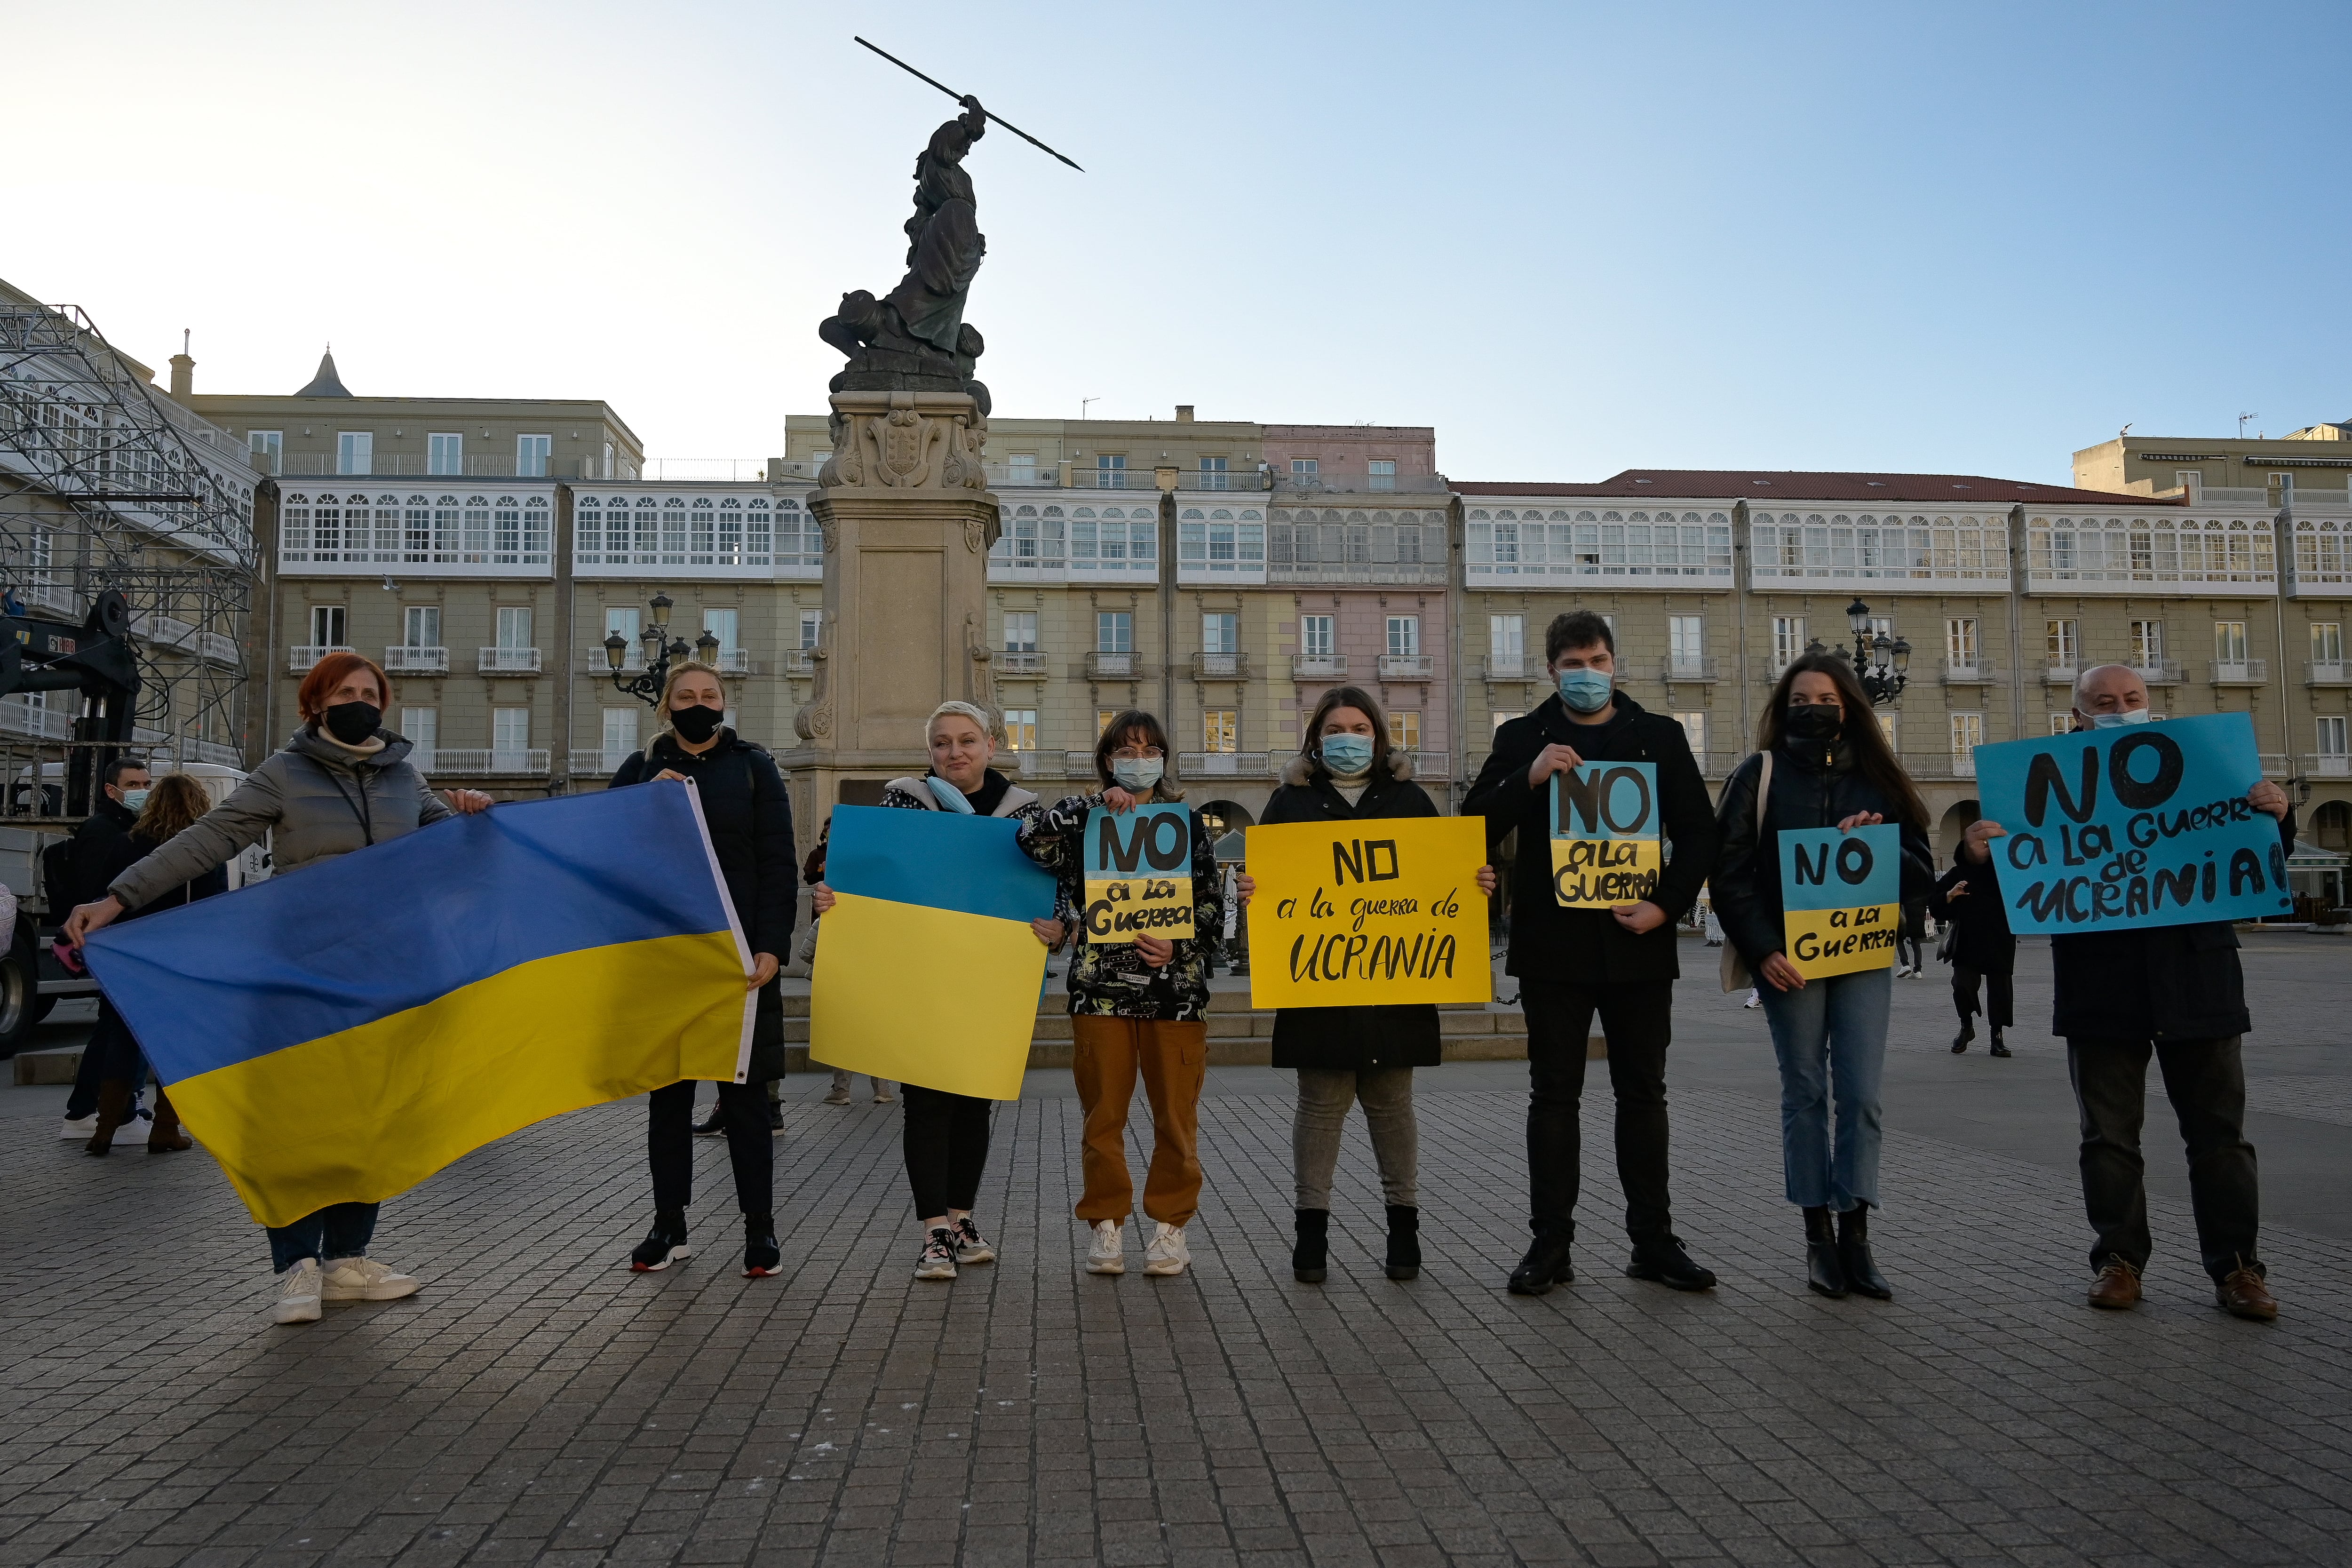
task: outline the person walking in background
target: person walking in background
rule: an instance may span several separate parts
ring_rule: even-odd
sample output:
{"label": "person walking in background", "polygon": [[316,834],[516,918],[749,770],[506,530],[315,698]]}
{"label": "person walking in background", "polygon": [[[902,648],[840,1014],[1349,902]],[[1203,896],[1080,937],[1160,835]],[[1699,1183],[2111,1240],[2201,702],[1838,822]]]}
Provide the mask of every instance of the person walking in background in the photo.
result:
{"label": "person walking in background", "polygon": [[[723,1119],[744,1234],[743,1273],[747,1279],[772,1276],[782,1260],[772,1222],[772,1148],[766,1086],[784,1072],[780,974],[782,954],[790,951],[798,888],[790,803],[784,782],[771,755],[725,725],[725,690],[715,669],[689,662],[668,674],[660,702],[661,728],[649,746],[624,761],[610,783],[614,789],[646,782],[693,782],[712,848],[753,958],[747,986],[758,993],[751,1058],[744,1083],[719,1082],[717,1115]],[[690,1256],[685,1215],[693,1187],[692,1117],[698,1080],[685,1079],[652,1091],[647,1098],[647,1147],[656,1212],[649,1233],[630,1254],[633,1271],[659,1271]]]}
{"label": "person walking in background", "polygon": [[[203,787],[186,774],[168,773],[130,793],[142,807],[130,833],[107,838],[99,848],[104,858],[95,868],[102,888],[207,814],[212,803]],[[101,992],[97,1023],[84,1050],[99,1062],[100,1089],[96,1128],[85,1150],[95,1156],[110,1152],[115,1131],[130,1113],[131,1086],[143,1060],[141,1046],[111,1003]],[[226,867],[215,866],[177,887],[167,889],[121,917],[128,921],[227,891]],[[157,1079],[152,1121],[145,1144],[151,1154],[188,1150],[194,1144],[182,1129],[165,1087]]]}
{"label": "person walking in background", "polygon": [[[70,909],[104,898],[109,881],[121,868],[117,852],[137,821],[152,784],[152,774],[145,762],[118,754],[100,770],[100,789],[89,814],[64,841],[43,852],[43,875],[51,910]],[[85,1047],[66,1107],[62,1137],[89,1140],[99,1129],[102,1055]],[[132,1109],[108,1131],[109,1146],[137,1114],[136,1097],[143,1064],[131,1074]]]}
{"label": "person walking in background", "polygon": [[1742,763],[1727,779],[1717,813],[1721,842],[1711,883],[1727,934],[1757,976],[1780,1068],[1786,1196],[1804,1213],[1810,1289],[1833,1298],[1852,1290],[1884,1300],[1893,1294],[1876,1268],[1867,1238],[1867,1212],[1880,1202],[1881,1089],[1893,971],[1883,967],[1807,980],[1786,954],[1779,837],[1781,831],[1900,825],[1900,900],[1924,898],[1934,879],[1924,805],[1895,756],[1850,666],[1833,654],[1797,658],[1777,683],[1759,726],[1759,752]]}
{"label": "person walking in background", "polygon": [[[803,879],[812,889],[823,881],[830,829],[829,816],[821,829],[819,840],[803,865]],[[803,964],[813,967],[821,921],[814,915],[796,940],[793,957]],[[828,1104],[845,1105],[850,1102],[854,1075],[846,1069],[837,1068],[831,1070],[831,1084],[824,1100]],[[868,1083],[875,1104],[887,1104],[894,1101],[891,1081],[869,1075]]]}
{"label": "person walking in background", "polygon": [[[1279,1008],[1272,1041],[1272,1065],[1298,1071],[1293,1133],[1295,1184],[1294,1278],[1321,1284],[1327,1278],[1330,1188],[1348,1111],[1354,1102],[1363,1107],[1382,1184],[1387,1221],[1385,1272],[1392,1280],[1416,1279],[1423,1261],[1418,1235],[1417,1128],[1412,1103],[1412,1070],[1443,1061],[1435,1005],[1407,1005]],[[1393,745],[1379,702],[1360,688],[1339,686],[1323,693],[1306,727],[1301,753],[1287,765],[1260,819],[1264,825],[1438,816],[1438,807],[1412,777],[1412,760]],[[1475,885],[1490,899],[1496,886],[1494,868],[1480,866]],[[1255,880],[1245,872],[1235,880],[1244,907],[1255,896]]]}
{"label": "person walking in background", "polygon": [[[905,1083],[903,1154],[923,1237],[914,1278],[943,1281],[956,1278],[959,1265],[988,1264],[997,1256],[976,1225],[973,1211],[989,1150],[993,1101]],[[1038,797],[989,767],[999,742],[994,721],[985,710],[963,701],[948,701],[936,708],[924,725],[930,766],[924,774],[890,780],[879,802],[886,808],[937,811],[1028,821],[1043,810]],[[1039,941],[1050,949],[1059,946],[1065,931],[1062,921],[1047,916],[1030,922]],[[812,909],[820,918],[835,906],[833,889],[820,882],[812,890]]]}
{"label": "person walking in background", "polygon": [[[2141,1142],[2148,1061],[2155,1055],[2183,1140],[2200,1251],[2220,1309],[2243,1320],[2273,1321],[2280,1310],[2258,1252],[2259,1188],[2255,1150],[2244,1134],[2243,1034],[2251,1028],[2236,932],[2229,921],[2052,935],[2054,1032],[2065,1038],[2081,1131],[2079,1160],[2086,1214],[2094,1231],[2088,1305],[2123,1310],[2137,1305],[2151,1249]],[[2116,728],[2150,721],[2145,678],[2126,665],[2104,665],[2083,670],[2075,682],[2073,710],[2077,730]],[[2296,819],[2283,788],[2261,779],[2245,795],[2250,806],[2276,819],[2281,850],[2294,853]],[[1972,876],[1991,874],[1990,842],[2007,832],[1998,822],[1978,821],[1964,834],[1960,859]]]}
{"label": "person walking in background", "polygon": [[1961,854],[1956,854],[1952,868],[1938,880],[1929,905],[1937,921],[1950,924],[1951,985],[1960,1025],[1950,1049],[1956,1054],[1964,1053],[1974,1036],[1980,980],[1983,991],[1983,1009],[1990,1029],[1990,1055],[1999,1058],[2011,1057],[2002,1031],[2013,1024],[2013,977],[2017,945],[1990,863],[1971,869]]}
{"label": "person walking in background", "polygon": [[1924,978],[1924,961],[1927,900],[1910,900],[1903,903],[1897,940],[1895,978]]}
{"label": "person walking in background", "polygon": [[[1507,968],[1518,980],[1528,1030],[1530,1089],[1526,1127],[1533,1242],[1507,1280],[1512,1293],[1538,1295],[1572,1279],[1570,1257],[1580,1179],[1580,1107],[1591,1022],[1598,1013],[1606,1038],[1615,1113],[1614,1143],[1632,1254],[1626,1274],[1689,1291],[1713,1288],[1714,1274],[1693,1261],[1671,1227],[1665,1066],[1678,963],[1676,924],[1696,900],[1714,860],[1717,827],[1706,786],[1679,721],[1646,711],[1615,687],[1613,632],[1601,615],[1579,611],[1554,618],[1546,633],[1547,658],[1557,689],[1531,713],[1502,725],[1464,810],[1486,818],[1489,850],[1517,832],[1514,887],[1520,889]],[[1553,777],[1584,763],[1632,761],[1655,765],[1659,828],[1673,848],[1651,898],[1606,909],[1563,909],[1553,889],[1549,816]]]}
{"label": "person walking in background", "polygon": [[1143,1195],[1144,1215],[1156,1225],[1145,1252],[1147,1275],[1181,1274],[1190,1262],[1185,1229],[1196,1212],[1203,1177],[1197,1154],[1198,1103],[1205,1078],[1208,961],[1224,916],[1222,883],[1207,826],[1198,812],[1187,812],[1194,938],[1164,940],[1139,932],[1127,944],[1092,942],[1084,916],[1085,837],[1098,813],[1119,815],[1182,797],[1166,775],[1167,738],[1157,718],[1130,709],[1113,716],[1094,747],[1097,793],[1066,799],[1021,825],[1019,843],[1031,858],[1056,876],[1061,906],[1079,912],[1066,982],[1074,1038],[1073,1072],[1083,1111],[1083,1192],[1074,1212],[1091,1230],[1085,1268],[1097,1274],[1123,1274],[1123,1227],[1135,1205],[1125,1145],[1129,1109],[1139,1070],[1152,1110],[1154,1144]]}
{"label": "person walking in background", "polygon": [[[435,795],[410,759],[411,742],[381,726],[389,687],[381,667],[357,653],[337,651],[317,661],[297,689],[300,726],[283,749],[263,761],[226,799],[114,879],[105,897],[74,910],[64,933],[78,949],[91,931],[198,879],[268,836],[276,875],[282,875],[415,831],[449,816],[489,809],[490,796],[467,789]],[[415,1293],[420,1281],[367,1256],[380,1212],[375,1202],[331,1205],[286,1226],[267,1227],[272,1259],[282,1284],[273,1316],[282,1325],[318,1321],[322,1300],[391,1300]]]}

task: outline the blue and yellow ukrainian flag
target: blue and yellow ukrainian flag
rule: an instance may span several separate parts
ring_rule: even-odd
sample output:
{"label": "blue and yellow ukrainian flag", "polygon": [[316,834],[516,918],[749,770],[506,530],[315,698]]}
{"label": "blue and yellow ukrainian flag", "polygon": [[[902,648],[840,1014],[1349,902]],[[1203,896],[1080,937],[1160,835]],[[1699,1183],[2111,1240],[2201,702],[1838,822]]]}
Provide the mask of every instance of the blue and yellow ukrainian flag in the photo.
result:
{"label": "blue and yellow ukrainian flag", "polygon": [[689,1079],[740,1079],[749,1057],[755,995],[744,990],[751,961],[691,785],[664,784],[496,807],[235,892],[97,932],[86,949],[94,973],[134,1032],[184,1120],[222,1166],[259,1222],[283,1226],[334,1202],[381,1200],[407,1189],[471,1150],[548,1117]]}
{"label": "blue and yellow ukrainian flag", "polygon": [[997,1100],[1018,1100],[1043,984],[1046,952],[1028,922],[1054,913],[1055,880],[1019,850],[1011,819],[869,807],[837,806],[832,816],[824,880],[839,900],[823,921],[813,977],[811,1056],[824,1065],[946,1091]]}

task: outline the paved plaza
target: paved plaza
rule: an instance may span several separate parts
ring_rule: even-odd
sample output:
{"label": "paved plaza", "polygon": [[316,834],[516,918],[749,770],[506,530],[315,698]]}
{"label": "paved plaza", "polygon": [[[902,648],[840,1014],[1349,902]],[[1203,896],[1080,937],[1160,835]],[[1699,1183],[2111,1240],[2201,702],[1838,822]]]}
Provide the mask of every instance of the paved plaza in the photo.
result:
{"label": "paved plaza", "polygon": [[[1501,1289],[1524,1240],[1523,1067],[1466,1062],[1420,1074],[1425,1272],[1411,1284],[1381,1277],[1380,1196],[1359,1122],[1343,1157],[1328,1285],[1289,1279],[1289,1074],[1217,1069],[1201,1119],[1208,1185],[1185,1278],[1089,1278],[1076,1266],[1078,1111],[1065,1073],[1033,1073],[1030,1098],[1002,1109],[981,1215],[1003,1257],[950,1285],[918,1284],[896,1107],[823,1105],[821,1075],[793,1078],[776,1179],[782,1276],[742,1280],[722,1147],[700,1142],[696,1260],[661,1276],[631,1276],[625,1257],[650,1215],[638,1105],[574,1114],[483,1150],[386,1208],[376,1251],[428,1281],[412,1300],[335,1308],[308,1329],[272,1328],[262,1240],[205,1156],[86,1158],[55,1134],[62,1088],[1,1090],[0,1564],[827,1563],[2221,1563],[2352,1562],[2352,942],[2268,933],[2249,939],[2251,1131],[2263,1163],[2267,1258],[2284,1313],[2269,1327],[2220,1314],[2195,1259],[2178,1141],[2155,1088],[2148,1131],[2158,1252],[2140,1311],[2091,1313],[2063,1048],[2048,1037],[2047,950],[2026,949],[2013,1060],[1953,1055],[1945,984],[1901,982],[1887,1081],[1886,1211],[1873,1225],[1894,1303],[1809,1296],[1795,1213],[1781,1200],[1774,1076],[1761,1015],[1687,980],[1673,1066],[1678,1228],[1722,1286],[1693,1297],[1622,1278],[1605,1070],[1593,1064],[1577,1282],[1539,1300]],[[1685,973],[1712,975],[1712,953],[1685,943]]]}

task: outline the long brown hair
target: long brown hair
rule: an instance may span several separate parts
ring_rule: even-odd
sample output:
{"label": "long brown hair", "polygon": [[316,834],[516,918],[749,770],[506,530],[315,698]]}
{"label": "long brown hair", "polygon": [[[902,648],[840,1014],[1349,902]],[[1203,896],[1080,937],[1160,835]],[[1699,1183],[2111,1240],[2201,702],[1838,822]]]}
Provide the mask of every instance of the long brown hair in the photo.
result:
{"label": "long brown hair", "polygon": [[1847,660],[1835,653],[1803,654],[1790,663],[1776,685],[1760,721],[1759,750],[1769,751],[1780,748],[1785,739],[1785,718],[1796,676],[1811,671],[1828,676],[1837,690],[1844,716],[1840,736],[1849,747],[1856,766],[1895,807],[1895,815],[1925,831],[1928,826],[1927,810],[1914,784],[1897,759],[1874,715],[1873,705]]}
{"label": "long brown hair", "polygon": [[174,773],[155,776],[142,811],[131,831],[150,842],[160,845],[194,824],[211,808],[211,797],[196,781],[186,774]]}
{"label": "long brown hair", "polygon": [[1330,713],[1341,707],[1353,707],[1364,712],[1373,726],[1371,770],[1376,777],[1387,769],[1391,750],[1387,720],[1379,701],[1364,689],[1351,686],[1340,686],[1327,689],[1314,709],[1305,727],[1300,752],[1316,765],[1328,771],[1321,759],[1320,742],[1323,724]]}

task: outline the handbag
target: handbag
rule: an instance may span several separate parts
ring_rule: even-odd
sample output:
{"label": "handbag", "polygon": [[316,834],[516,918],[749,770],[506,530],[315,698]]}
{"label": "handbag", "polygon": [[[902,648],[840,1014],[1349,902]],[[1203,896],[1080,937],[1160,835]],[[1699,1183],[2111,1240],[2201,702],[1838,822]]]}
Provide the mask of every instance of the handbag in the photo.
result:
{"label": "handbag", "polygon": [[[1722,991],[1727,993],[1750,989],[1757,984],[1744,959],[1727,932],[1719,962],[1719,972]],[[1772,776],[1773,757],[1769,750],[1760,753],[1762,758],[1756,795],[1755,823],[1758,854],[1764,853],[1762,838],[1767,802]]]}
{"label": "handbag", "polygon": [[1949,965],[1954,962],[1958,942],[1958,927],[1956,920],[1948,917],[1942,921],[1935,955],[1939,962]]}

